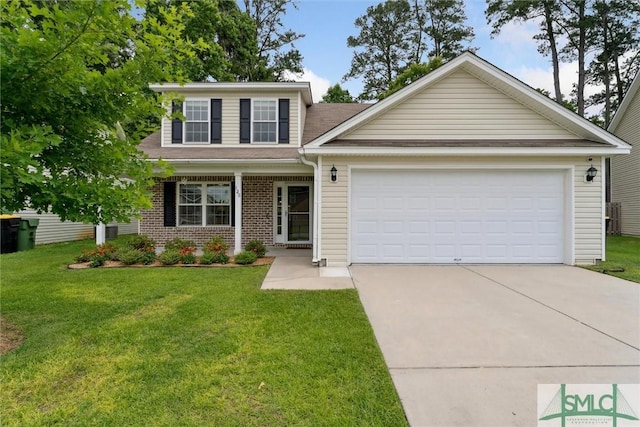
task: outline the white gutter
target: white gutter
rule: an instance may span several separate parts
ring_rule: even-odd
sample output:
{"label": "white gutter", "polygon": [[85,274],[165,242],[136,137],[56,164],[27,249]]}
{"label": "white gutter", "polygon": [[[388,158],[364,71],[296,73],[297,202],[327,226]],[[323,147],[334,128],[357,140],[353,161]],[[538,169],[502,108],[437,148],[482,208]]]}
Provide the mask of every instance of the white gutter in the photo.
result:
{"label": "white gutter", "polygon": [[352,155],[356,156],[369,155],[400,156],[425,155],[445,155],[458,156],[462,155],[479,156],[514,155],[538,155],[542,156],[549,155],[565,155],[569,156],[580,155],[606,155],[629,154],[631,148],[615,147],[560,147],[554,148],[510,147],[466,147],[462,148],[448,147],[366,147],[334,147],[325,146],[317,148],[305,147],[305,153],[313,155]]}
{"label": "white gutter", "polygon": [[312,242],[313,248],[312,263],[317,264],[319,263],[319,247],[318,242],[319,232],[318,221],[319,217],[320,193],[319,189],[317,188],[320,181],[320,170],[317,163],[312,162],[305,157],[304,148],[300,148],[300,159],[304,165],[312,166],[314,170],[314,188],[313,195],[314,193],[313,214],[313,233]]}

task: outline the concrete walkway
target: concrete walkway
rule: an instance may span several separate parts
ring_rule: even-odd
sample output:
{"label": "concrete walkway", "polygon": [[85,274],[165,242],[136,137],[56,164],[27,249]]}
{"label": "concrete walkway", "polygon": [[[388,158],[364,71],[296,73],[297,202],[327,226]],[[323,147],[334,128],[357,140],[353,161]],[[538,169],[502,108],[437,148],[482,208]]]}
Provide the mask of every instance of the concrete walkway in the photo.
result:
{"label": "concrete walkway", "polygon": [[311,290],[353,289],[354,285],[349,270],[345,268],[331,268],[323,267],[319,268],[312,265],[312,250],[306,249],[270,248],[267,255],[276,257],[263,282],[261,289]]}
{"label": "concrete walkway", "polygon": [[537,426],[540,411],[537,400],[537,384],[621,384],[640,384],[640,284],[570,266],[351,266],[351,272],[411,426]]}

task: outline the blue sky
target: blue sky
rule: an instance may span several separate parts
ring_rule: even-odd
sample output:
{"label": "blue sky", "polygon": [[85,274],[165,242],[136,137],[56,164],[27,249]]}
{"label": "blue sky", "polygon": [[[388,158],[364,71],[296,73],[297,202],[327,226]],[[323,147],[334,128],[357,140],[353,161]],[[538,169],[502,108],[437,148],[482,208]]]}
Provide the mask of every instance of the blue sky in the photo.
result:
{"label": "blue sky", "polygon": [[[379,3],[378,1],[362,0],[299,0],[297,9],[291,9],[284,18],[285,27],[307,35],[295,44],[304,57],[303,64],[306,74],[296,79],[311,82],[315,102],[318,102],[328,86],[340,82],[344,74],[349,70],[353,50],[347,47],[346,42],[348,35],[358,35],[354,23],[357,17],[365,14],[368,6]],[[487,25],[484,15],[486,4],[484,0],[466,0],[467,24],[474,28],[476,36],[471,46],[479,48],[476,54],[532,86],[546,89],[552,92],[553,82],[550,60],[537,52],[536,42],[531,37],[538,32],[536,23],[518,24],[508,24],[497,38],[490,39],[491,26]],[[562,88],[565,95],[570,92],[572,83],[576,80],[576,64],[562,64],[561,71]],[[355,96],[359,94],[362,88],[362,82],[357,80],[340,83]],[[587,90],[587,95],[594,91]]]}

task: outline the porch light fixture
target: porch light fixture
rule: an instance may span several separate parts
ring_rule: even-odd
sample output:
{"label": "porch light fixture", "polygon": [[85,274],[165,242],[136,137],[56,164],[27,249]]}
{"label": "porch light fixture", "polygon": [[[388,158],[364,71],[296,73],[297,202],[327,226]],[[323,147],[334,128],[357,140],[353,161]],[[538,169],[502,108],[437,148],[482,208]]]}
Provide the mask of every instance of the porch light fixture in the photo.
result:
{"label": "porch light fixture", "polygon": [[336,165],[333,165],[330,171],[330,176],[331,182],[336,182],[337,180],[337,170],[335,166]]}
{"label": "porch light fixture", "polygon": [[596,176],[598,171],[592,164],[588,170],[586,172],[586,181],[588,182],[592,182]]}

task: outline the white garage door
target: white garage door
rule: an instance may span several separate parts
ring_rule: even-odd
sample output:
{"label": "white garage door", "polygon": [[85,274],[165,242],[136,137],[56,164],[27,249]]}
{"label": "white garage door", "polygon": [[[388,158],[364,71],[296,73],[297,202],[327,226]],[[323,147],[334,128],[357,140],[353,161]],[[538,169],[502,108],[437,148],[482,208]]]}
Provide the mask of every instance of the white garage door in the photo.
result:
{"label": "white garage door", "polygon": [[564,173],[560,171],[448,171],[392,171],[352,170],[350,241],[351,261],[357,263],[563,263]]}

